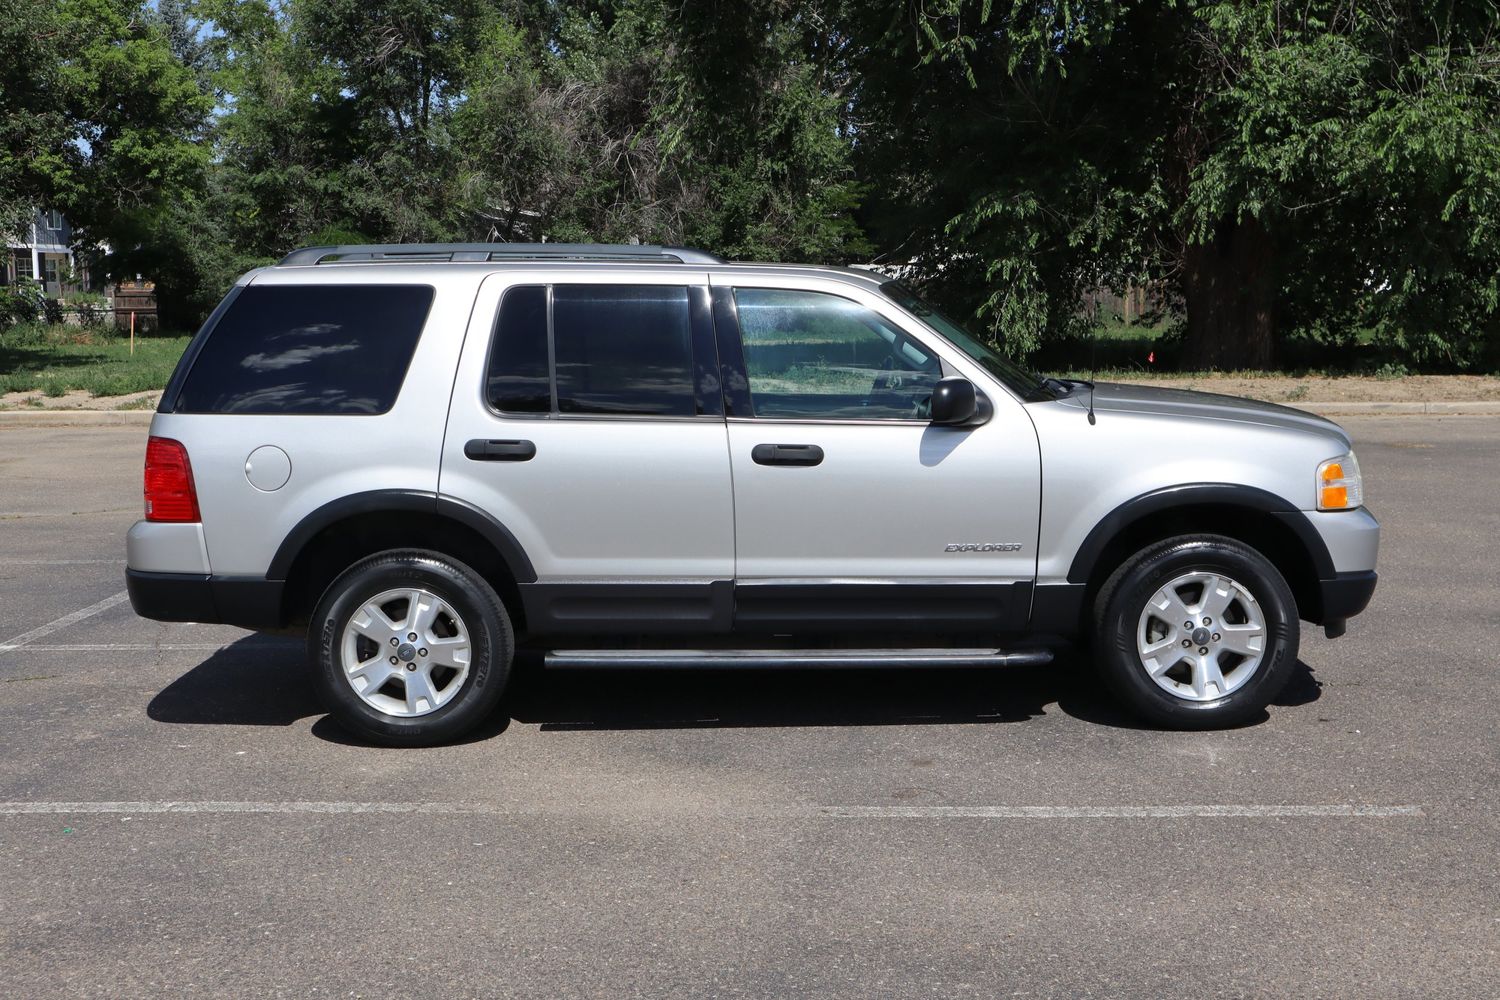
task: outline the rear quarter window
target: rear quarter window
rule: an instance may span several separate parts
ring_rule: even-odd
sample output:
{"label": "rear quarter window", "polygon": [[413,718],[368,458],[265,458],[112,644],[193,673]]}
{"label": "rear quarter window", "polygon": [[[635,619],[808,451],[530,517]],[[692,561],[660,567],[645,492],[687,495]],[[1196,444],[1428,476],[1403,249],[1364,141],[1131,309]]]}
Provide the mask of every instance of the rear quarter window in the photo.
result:
{"label": "rear quarter window", "polygon": [[318,414],[380,414],[393,407],[435,296],[431,285],[341,285],[253,285],[242,289],[206,338],[184,379],[174,410],[179,413]]}

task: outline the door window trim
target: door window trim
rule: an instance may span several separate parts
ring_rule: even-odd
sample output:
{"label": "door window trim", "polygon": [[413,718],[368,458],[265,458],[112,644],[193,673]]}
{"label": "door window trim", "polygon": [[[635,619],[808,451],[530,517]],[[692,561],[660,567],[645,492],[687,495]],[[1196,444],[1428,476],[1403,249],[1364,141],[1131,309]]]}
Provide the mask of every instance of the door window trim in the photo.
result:
{"label": "door window trim", "polygon": [[[699,351],[716,347],[710,308],[710,289],[706,284],[675,281],[561,281],[546,279],[517,281],[501,287],[489,325],[478,388],[481,405],[489,415],[506,420],[580,422],[600,421],[699,422],[724,420],[722,393],[705,392],[699,381],[699,370],[714,371],[718,366],[718,357],[699,359]],[[691,415],[613,413],[559,413],[553,302],[553,291],[558,286],[605,285],[627,287],[647,286],[685,289],[688,294],[690,363],[696,408],[707,411]],[[488,385],[498,323],[507,296],[515,289],[541,287],[545,289],[549,394],[551,411],[547,413],[512,412],[499,409],[491,403]]]}
{"label": "door window trim", "polygon": [[717,342],[724,396],[723,405],[726,420],[736,423],[756,422],[771,424],[808,424],[838,426],[893,426],[897,425],[930,426],[932,420],[915,417],[888,417],[762,416],[755,413],[747,366],[744,359],[742,330],[740,326],[735,292],[741,288],[763,291],[805,292],[839,299],[875,314],[896,328],[900,334],[928,352],[938,361],[942,378],[962,374],[938,351],[900,324],[852,297],[822,288],[806,288],[799,285],[786,286],[729,280],[725,283],[712,285],[714,331]]}

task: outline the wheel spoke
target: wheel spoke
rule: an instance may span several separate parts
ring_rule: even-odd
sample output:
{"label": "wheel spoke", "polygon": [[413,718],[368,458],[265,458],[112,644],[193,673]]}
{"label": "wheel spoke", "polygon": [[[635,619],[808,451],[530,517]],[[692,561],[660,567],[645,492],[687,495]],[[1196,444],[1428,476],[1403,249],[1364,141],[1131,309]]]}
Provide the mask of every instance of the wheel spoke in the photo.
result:
{"label": "wheel spoke", "polygon": [[[1192,684],[1195,695],[1201,699],[1226,694],[1224,678],[1218,663],[1216,653],[1194,657]],[[1209,690],[1210,686],[1214,689],[1211,696]]]}
{"label": "wheel spoke", "polygon": [[389,618],[379,606],[373,603],[369,603],[362,606],[351,619],[350,627],[359,634],[380,644],[386,643],[394,632],[399,631],[400,625]]}
{"label": "wheel spoke", "polygon": [[439,599],[432,594],[413,590],[408,596],[408,611],[404,622],[400,627],[406,633],[415,633],[420,637],[426,637],[439,610]]}
{"label": "wheel spoke", "polygon": [[383,652],[361,663],[349,671],[350,680],[363,679],[368,682],[360,693],[367,696],[375,694],[396,670],[386,661]]}
{"label": "wheel spoke", "polygon": [[1255,623],[1240,625],[1223,625],[1219,627],[1222,635],[1220,647],[1225,650],[1249,657],[1258,656],[1264,651],[1266,633],[1264,627]]}
{"label": "wheel spoke", "polygon": [[1160,677],[1186,658],[1184,655],[1169,655],[1165,655],[1143,661],[1150,676],[1154,679]]}
{"label": "wheel spoke", "polygon": [[461,636],[448,639],[435,640],[429,643],[429,663],[433,666],[445,666],[461,670],[469,664],[469,648],[467,640]]}
{"label": "wheel spoke", "polygon": [[1175,591],[1168,587],[1164,587],[1153,596],[1150,603],[1159,617],[1173,626],[1174,630],[1180,624],[1191,619],[1192,615]]}
{"label": "wheel spoke", "polygon": [[1212,576],[1205,582],[1198,606],[1197,616],[1210,618],[1216,622],[1221,619],[1225,610],[1236,597],[1234,583],[1218,576]]}
{"label": "wheel spoke", "polygon": [[424,670],[406,672],[405,678],[407,710],[412,714],[429,711],[437,707],[438,697],[429,677]]}
{"label": "wheel spoke", "polygon": [[1152,658],[1179,646],[1179,640],[1177,630],[1173,629],[1162,639],[1140,646],[1139,651],[1143,658]]}

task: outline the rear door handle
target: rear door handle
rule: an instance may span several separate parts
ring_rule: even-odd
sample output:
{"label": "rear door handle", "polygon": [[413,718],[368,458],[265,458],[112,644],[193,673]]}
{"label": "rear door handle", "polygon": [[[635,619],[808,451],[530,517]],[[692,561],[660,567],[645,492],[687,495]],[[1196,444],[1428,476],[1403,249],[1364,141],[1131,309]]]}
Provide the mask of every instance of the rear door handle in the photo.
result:
{"label": "rear door handle", "polygon": [[464,453],[467,458],[477,461],[528,461],[534,457],[537,450],[535,444],[529,440],[493,440],[475,439],[467,442],[464,448]]}
{"label": "rear door handle", "polygon": [[801,444],[766,444],[755,445],[751,454],[754,462],[762,465],[817,466],[823,461],[824,453],[820,446]]}

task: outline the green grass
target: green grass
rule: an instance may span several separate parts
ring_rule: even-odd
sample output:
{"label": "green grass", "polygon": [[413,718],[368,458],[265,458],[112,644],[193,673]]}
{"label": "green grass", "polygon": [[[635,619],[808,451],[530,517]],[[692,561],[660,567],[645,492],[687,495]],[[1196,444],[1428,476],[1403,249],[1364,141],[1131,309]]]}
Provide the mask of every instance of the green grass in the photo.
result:
{"label": "green grass", "polygon": [[114,396],[164,388],[190,338],[186,336],[137,336],[132,355],[128,336],[106,327],[43,326],[21,325],[0,333],[0,392],[37,391],[52,398],[74,390],[83,390],[95,396]]}

